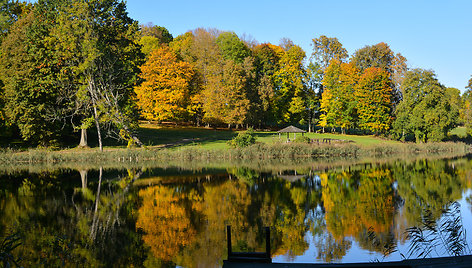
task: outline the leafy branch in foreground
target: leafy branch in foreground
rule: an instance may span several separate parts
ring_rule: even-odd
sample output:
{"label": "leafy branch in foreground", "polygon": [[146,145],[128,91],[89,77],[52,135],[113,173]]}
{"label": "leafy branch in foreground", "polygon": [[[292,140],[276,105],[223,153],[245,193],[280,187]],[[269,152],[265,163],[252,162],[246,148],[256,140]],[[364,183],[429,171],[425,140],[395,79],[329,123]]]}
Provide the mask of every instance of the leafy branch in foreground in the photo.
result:
{"label": "leafy branch in foreground", "polygon": [[[407,236],[412,241],[408,251],[408,257],[422,258],[431,257],[433,252],[440,256],[446,255],[451,256],[460,256],[470,254],[472,253],[466,239],[466,231],[463,226],[462,218],[460,212],[460,204],[456,201],[445,206],[442,211],[442,217],[436,221],[431,210],[426,208],[421,218],[421,226],[417,227],[411,227],[406,230]],[[438,248],[444,250],[444,252],[438,252]]]}
{"label": "leafy branch in foreground", "polygon": [[19,266],[19,264],[18,264],[20,260],[19,258],[15,258],[12,252],[14,249],[21,245],[21,242],[19,242],[20,238],[18,233],[14,233],[4,238],[0,243],[0,263],[2,263],[4,268],[5,267],[11,267],[12,265]]}

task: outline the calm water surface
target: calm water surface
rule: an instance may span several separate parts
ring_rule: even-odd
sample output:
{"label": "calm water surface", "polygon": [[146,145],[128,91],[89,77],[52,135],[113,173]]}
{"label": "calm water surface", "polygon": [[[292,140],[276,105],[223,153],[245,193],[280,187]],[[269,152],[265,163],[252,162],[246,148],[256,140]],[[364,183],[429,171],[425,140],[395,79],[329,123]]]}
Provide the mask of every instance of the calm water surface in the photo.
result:
{"label": "calm water surface", "polygon": [[[386,164],[367,163],[324,170],[315,170],[306,165],[296,169],[274,168],[263,171],[240,167],[186,169],[186,167],[114,169],[64,169],[52,171],[14,171],[4,170],[0,172],[0,239],[14,234],[22,243],[10,253],[25,267],[41,265],[52,266],[62,265],[101,266],[190,267],[219,267],[227,256],[225,226],[232,225],[233,251],[265,251],[264,226],[271,227],[271,251],[274,262],[360,262],[401,260],[405,258],[415,258],[428,251],[428,257],[446,256],[453,254],[447,245],[450,232],[424,233],[431,239],[439,236],[438,242],[418,244],[414,250],[405,230],[414,226],[422,227],[425,219],[437,227],[449,219],[458,219],[462,233],[451,236],[465,246],[463,253],[471,253],[468,245],[472,243],[472,158],[461,159],[397,161]],[[458,208],[447,213],[443,209],[454,207]]]}

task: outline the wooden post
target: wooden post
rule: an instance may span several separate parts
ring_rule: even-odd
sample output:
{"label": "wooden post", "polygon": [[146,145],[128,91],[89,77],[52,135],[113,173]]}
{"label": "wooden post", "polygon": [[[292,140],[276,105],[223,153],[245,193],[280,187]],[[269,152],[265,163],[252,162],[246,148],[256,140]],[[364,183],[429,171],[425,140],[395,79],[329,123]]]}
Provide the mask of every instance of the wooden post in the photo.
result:
{"label": "wooden post", "polygon": [[271,250],[270,243],[270,229],[269,227],[265,227],[266,237],[266,254],[268,259],[272,258],[271,257],[270,250]]}
{"label": "wooden post", "polygon": [[231,227],[229,224],[227,227],[227,239],[228,255],[228,260],[232,254],[232,250],[231,235]]}

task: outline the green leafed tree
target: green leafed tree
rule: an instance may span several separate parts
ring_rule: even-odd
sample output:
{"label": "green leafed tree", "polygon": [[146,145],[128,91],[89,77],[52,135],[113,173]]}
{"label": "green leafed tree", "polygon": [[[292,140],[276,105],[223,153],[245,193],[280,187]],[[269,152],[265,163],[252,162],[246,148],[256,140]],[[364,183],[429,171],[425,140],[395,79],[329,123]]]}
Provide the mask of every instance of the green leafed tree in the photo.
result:
{"label": "green leafed tree", "polygon": [[414,69],[407,72],[404,80],[402,84],[403,92],[403,99],[396,108],[396,119],[394,123],[394,131],[399,138],[404,139],[411,135],[418,142],[439,141],[443,140],[451,129],[455,127],[458,121],[459,111],[454,104],[455,101],[453,97],[456,93],[447,90],[436,78],[435,74],[431,71],[419,69]]}
{"label": "green leafed tree", "polygon": [[462,97],[462,114],[464,122],[464,126],[466,127],[466,132],[468,136],[472,136],[472,77],[469,81],[465,91]]}
{"label": "green leafed tree", "polygon": [[25,140],[32,140],[45,145],[59,134],[64,134],[64,129],[78,123],[83,130],[85,125],[89,125],[90,119],[94,120],[98,132],[100,149],[102,146],[102,129],[107,135],[139,142],[132,130],[137,124],[137,116],[133,101],[133,87],[137,82],[138,67],[142,62],[140,47],[135,41],[139,33],[137,23],[128,17],[125,4],[121,1],[91,0],[40,0],[34,4],[33,11],[16,23],[2,44],[2,73],[6,89],[5,93],[6,105],[12,107],[7,115],[10,121],[18,126]]}
{"label": "green leafed tree", "polygon": [[154,24],[150,23],[146,25],[141,25],[141,35],[139,38],[139,43],[142,47],[142,51],[145,55],[149,56],[152,51],[157,49],[163,45],[167,45],[173,41],[173,37],[165,27],[153,25]]}
{"label": "green leafed tree", "polygon": [[[74,47],[75,57],[72,57],[71,68],[77,73],[75,78],[79,83],[78,94],[84,97],[77,102],[86,103],[89,108],[88,113],[92,114],[98,134],[99,146],[102,150],[102,128],[107,136],[109,136],[141,144],[132,130],[137,127],[137,110],[133,101],[134,95],[133,86],[138,82],[137,76],[143,57],[140,51],[140,47],[136,41],[139,34],[137,22],[128,17],[125,3],[120,1],[92,0],[85,1],[73,0],[65,3],[61,16],[65,17],[59,25],[56,37],[65,45]],[[72,35],[77,44],[70,42]]]}
{"label": "green leafed tree", "polygon": [[215,41],[221,50],[222,54],[224,58],[232,60],[237,63],[242,63],[246,57],[250,56],[250,51],[244,42],[240,40],[238,36],[233,32],[224,32],[219,34]]}
{"label": "green leafed tree", "polygon": [[46,147],[58,138],[58,132],[62,130],[62,124],[55,118],[53,110],[65,103],[56,103],[59,90],[60,71],[64,64],[51,47],[49,35],[53,26],[50,22],[56,18],[55,9],[58,3],[52,2],[47,5],[42,5],[43,1],[36,3],[34,9],[26,15],[21,17],[10,29],[8,34],[3,40],[1,49],[0,70],[1,79],[4,84],[5,114],[6,119],[9,123],[17,126],[23,139]]}
{"label": "green leafed tree", "polygon": [[336,37],[332,38],[322,35],[318,38],[312,39],[313,51],[311,57],[316,63],[320,65],[320,66],[323,71],[327,68],[331,61],[331,60],[335,60],[342,61],[348,57],[348,53],[346,49],[342,45]]}

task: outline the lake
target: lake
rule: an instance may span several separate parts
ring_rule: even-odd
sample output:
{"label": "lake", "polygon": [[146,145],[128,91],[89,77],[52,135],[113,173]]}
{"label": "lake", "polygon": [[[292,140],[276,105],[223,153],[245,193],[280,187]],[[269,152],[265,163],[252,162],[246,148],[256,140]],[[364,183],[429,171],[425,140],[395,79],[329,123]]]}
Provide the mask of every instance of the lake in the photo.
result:
{"label": "lake", "polygon": [[389,161],[338,161],[326,165],[307,162],[282,165],[258,163],[257,166],[240,164],[207,165],[148,163],[144,165],[137,164],[122,169],[114,167],[34,167],[0,170],[0,239],[13,244],[0,248],[0,252],[9,253],[10,259],[25,267],[70,265],[79,266],[219,267],[227,257],[225,226],[231,225],[233,251],[265,251],[264,226],[271,228],[271,252],[274,262],[301,262],[308,263],[394,261],[408,258],[450,256],[471,253],[472,230],[472,156],[446,159],[400,159]]}

